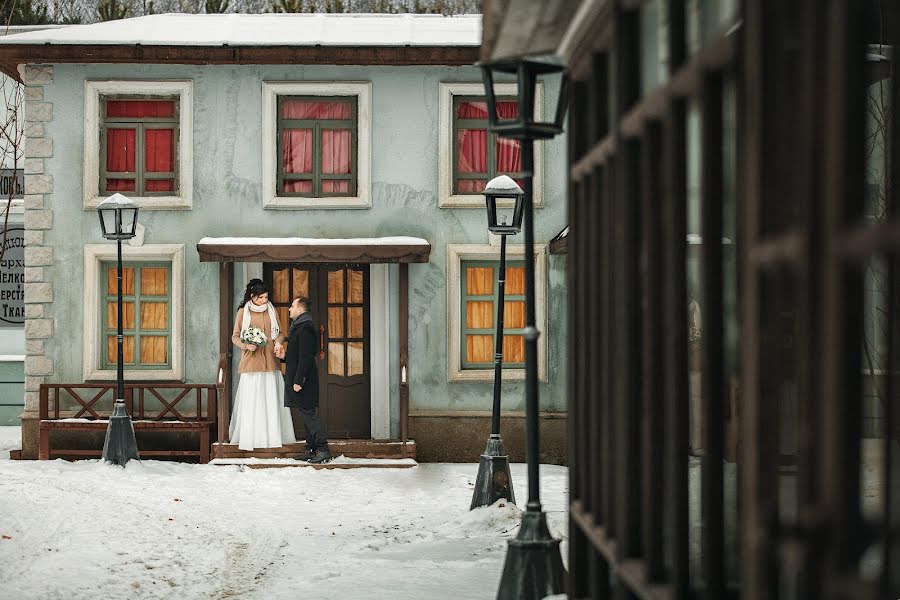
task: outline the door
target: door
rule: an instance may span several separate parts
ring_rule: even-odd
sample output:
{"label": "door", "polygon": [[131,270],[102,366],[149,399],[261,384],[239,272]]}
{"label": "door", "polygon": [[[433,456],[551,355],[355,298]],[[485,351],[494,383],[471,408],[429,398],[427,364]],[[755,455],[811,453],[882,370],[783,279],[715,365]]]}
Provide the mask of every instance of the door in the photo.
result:
{"label": "door", "polygon": [[[319,351],[318,356],[320,417],[330,438],[369,438],[371,434],[369,330],[369,265],[349,265],[265,264],[264,277],[271,290],[271,300],[276,309],[282,330],[286,332],[289,326],[288,308],[295,297],[304,296],[310,299],[313,320],[319,333]],[[305,437],[302,422],[295,416],[294,428],[299,440]]]}

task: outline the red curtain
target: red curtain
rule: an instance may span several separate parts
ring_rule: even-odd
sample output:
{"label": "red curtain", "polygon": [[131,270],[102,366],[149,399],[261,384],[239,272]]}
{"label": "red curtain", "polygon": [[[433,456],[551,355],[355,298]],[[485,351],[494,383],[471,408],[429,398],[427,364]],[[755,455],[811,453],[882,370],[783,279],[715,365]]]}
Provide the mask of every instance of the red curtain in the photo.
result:
{"label": "red curtain", "polygon": [[[147,173],[160,172],[174,172],[175,168],[174,161],[174,129],[145,129],[145,169]],[[174,179],[145,179],[145,185],[146,191],[174,191]]]}
{"label": "red curtain", "polygon": [[146,117],[173,118],[175,114],[175,101],[139,100],[106,100],[106,113],[108,118],[139,118]]}
{"label": "red curtain", "polygon": [[344,101],[320,101],[298,100],[289,100],[282,103],[281,117],[289,119],[314,119],[318,120],[325,119],[350,119],[352,111],[351,103]]}
{"label": "red curtain", "polygon": [[[322,130],[322,174],[349,174],[351,170],[351,130]],[[325,179],[322,183],[322,193],[350,193],[350,182],[346,180],[331,180]]]}
{"label": "red curtain", "polygon": [[[487,158],[487,123],[484,129],[460,129],[457,133],[457,173],[484,173],[486,178],[488,171]],[[497,163],[495,167],[498,173],[509,173],[521,170],[521,160],[520,147],[517,141],[497,137],[495,146]],[[472,101],[474,102],[459,102],[457,109],[457,117],[461,119],[482,120],[487,121],[488,114],[486,102]],[[457,183],[457,193],[482,193],[487,180],[459,179]],[[517,101],[499,101],[496,106],[498,115],[502,118],[513,118],[518,115]]]}
{"label": "red curtain", "polygon": [[[136,161],[135,150],[136,129],[108,129],[107,134],[107,161],[106,168],[108,172],[123,173],[134,173]],[[107,191],[136,191],[136,179],[107,179]]]}
{"label": "red curtain", "polygon": [[[307,174],[312,173],[313,133],[312,129],[295,130],[284,130],[282,137],[282,167],[284,173],[302,173]],[[306,180],[302,181],[284,181],[284,192],[312,193],[312,181]]]}
{"label": "red curtain", "polygon": [[[173,128],[165,129],[144,129],[145,173],[162,172],[174,172],[175,149],[174,145],[175,133]],[[107,172],[136,173],[136,129],[108,129],[107,134]],[[110,118],[173,118],[175,114],[175,102],[170,100],[107,100],[106,105],[106,115]],[[136,191],[136,179],[107,179],[107,191]],[[146,179],[145,191],[174,191],[174,179]]]}
{"label": "red curtain", "polygon": [[[324,177],[330,174],[350,174],[352,166],[352,131],[348,129],[323,129],[321,133],[321,173]],[[352,104],[346,101],[328,101],[290,100],[282,103],[280,117],[290,119],[329,120],[346,120],[352,118]],[[312,129],[305,130],[285,130],[283,134],[282,168],[285,173],[312,173],[313,151]],[[349,181],[323,179],[321,193],[350,193],[351,187]],[[284,192],[313,193],[313,189],[311,181],[285,181]]]}

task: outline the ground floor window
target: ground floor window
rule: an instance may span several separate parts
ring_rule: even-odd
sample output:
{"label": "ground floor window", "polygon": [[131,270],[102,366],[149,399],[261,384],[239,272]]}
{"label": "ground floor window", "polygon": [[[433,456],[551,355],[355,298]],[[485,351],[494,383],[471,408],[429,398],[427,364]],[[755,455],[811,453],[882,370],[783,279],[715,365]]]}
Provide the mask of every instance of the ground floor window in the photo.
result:
{"label": "ground floor window", "polygon": [[[448,377],[450,381],[492,381],[494,376],[494,361],[497,309],[499,293],[499,246],[487,245],[449,245],[448,251]],[[511,245],[507,247],[506,280],[504,311],[504,332],[502,345],[504,364],[503,379],[508,380],[524,380],[525,342],[523,334],[525,325],[525,272],[522,245]],[[545,246],[535,245],[536,322],[541,334],[538,344],[538,363],[539,379],[547,381],[547,266]]]}
{"label": "ground floor window", "polygon": [[[462,334],[461,347],[465,349],[462,358],[462,369],[493,369],[496,338],[496,320],[499,297],[499,261],[463,261],[461,271],[461,315],[465,315],[465,321],[461,328]],[[506,264],[504,309],[503,360],[505,366],[510,367],[524,368],[524,338],[522,333],[525,326],[525,289],[524,264],[520,261]]]}
{"label": "ground floor window", "polygon": [[[123,360],[126,378],[157,381],[182,380],[184,376],[184,245],[153,245],[149,244],[137,247],[123,246],[122,294]],[[83,375],[85,380],[111,380],[116,378],[118,309],[117,302],[117,265],[115,244],[91,244],[85,246],[84,257],[84,326]]]}
{"label": "ground floor window", "polygon": [[[123,303],[122,307],[123,345],[123,363],[133,368],[148,369],[171,366],[171,263],[133,263],[123,267],[122,277]],[[102,262],[104,280],[101,287],[106,297],[101,305],[103,332],[102,338],[107,342],[104,356],[104,368],[113,369],[117,367],[117,337],[118,318],[117,295],[117,265],[113,262]]]}

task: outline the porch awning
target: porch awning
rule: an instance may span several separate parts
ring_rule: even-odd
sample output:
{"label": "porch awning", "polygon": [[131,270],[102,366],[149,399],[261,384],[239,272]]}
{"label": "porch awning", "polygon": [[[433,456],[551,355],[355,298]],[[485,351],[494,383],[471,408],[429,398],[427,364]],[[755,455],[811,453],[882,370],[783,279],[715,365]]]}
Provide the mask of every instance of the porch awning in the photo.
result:
{"label": "porch awning", "polygon": [[339,239],[319,238],[295,238],[206,237],[200,240],[197,247],[201,262],[295,262],[318,263],[425,263],[429,260],[431,245],[426,239],[411,237],[392,237]]}
{"label": "porch awning", "polygon": [[567,254],[569,226],[568,225],[563,229],[549,242],[549,250],[551,254]]}

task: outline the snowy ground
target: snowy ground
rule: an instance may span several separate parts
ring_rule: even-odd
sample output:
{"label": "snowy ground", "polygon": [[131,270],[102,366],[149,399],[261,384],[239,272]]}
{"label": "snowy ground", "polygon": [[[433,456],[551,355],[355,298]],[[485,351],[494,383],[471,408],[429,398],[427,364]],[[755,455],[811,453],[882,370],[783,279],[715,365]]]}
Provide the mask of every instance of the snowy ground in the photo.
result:
{"label": "snowy ground", "polygon": [[[234,466],[192,465],[154,461],[130,464],[125,470],[91,461],[0,461],[0,599],[158,598],[163,599],[223,598],[268,599],[307,597],[319,599],[493,599],[502,569],[507,540],[516,534],[520,511],[512,504],[468,511],[477,465],[424,464],[411,469],[314,470],[309,468],[252,470]],[[542,466],[542,493],[552,532],[564,538],[567,500],[567,470],[561,466]],[[18,447],[17,428],[0,428],[0,453]],[[523,500],[528,488],[524,464],[511,467],[516,490]]]}

